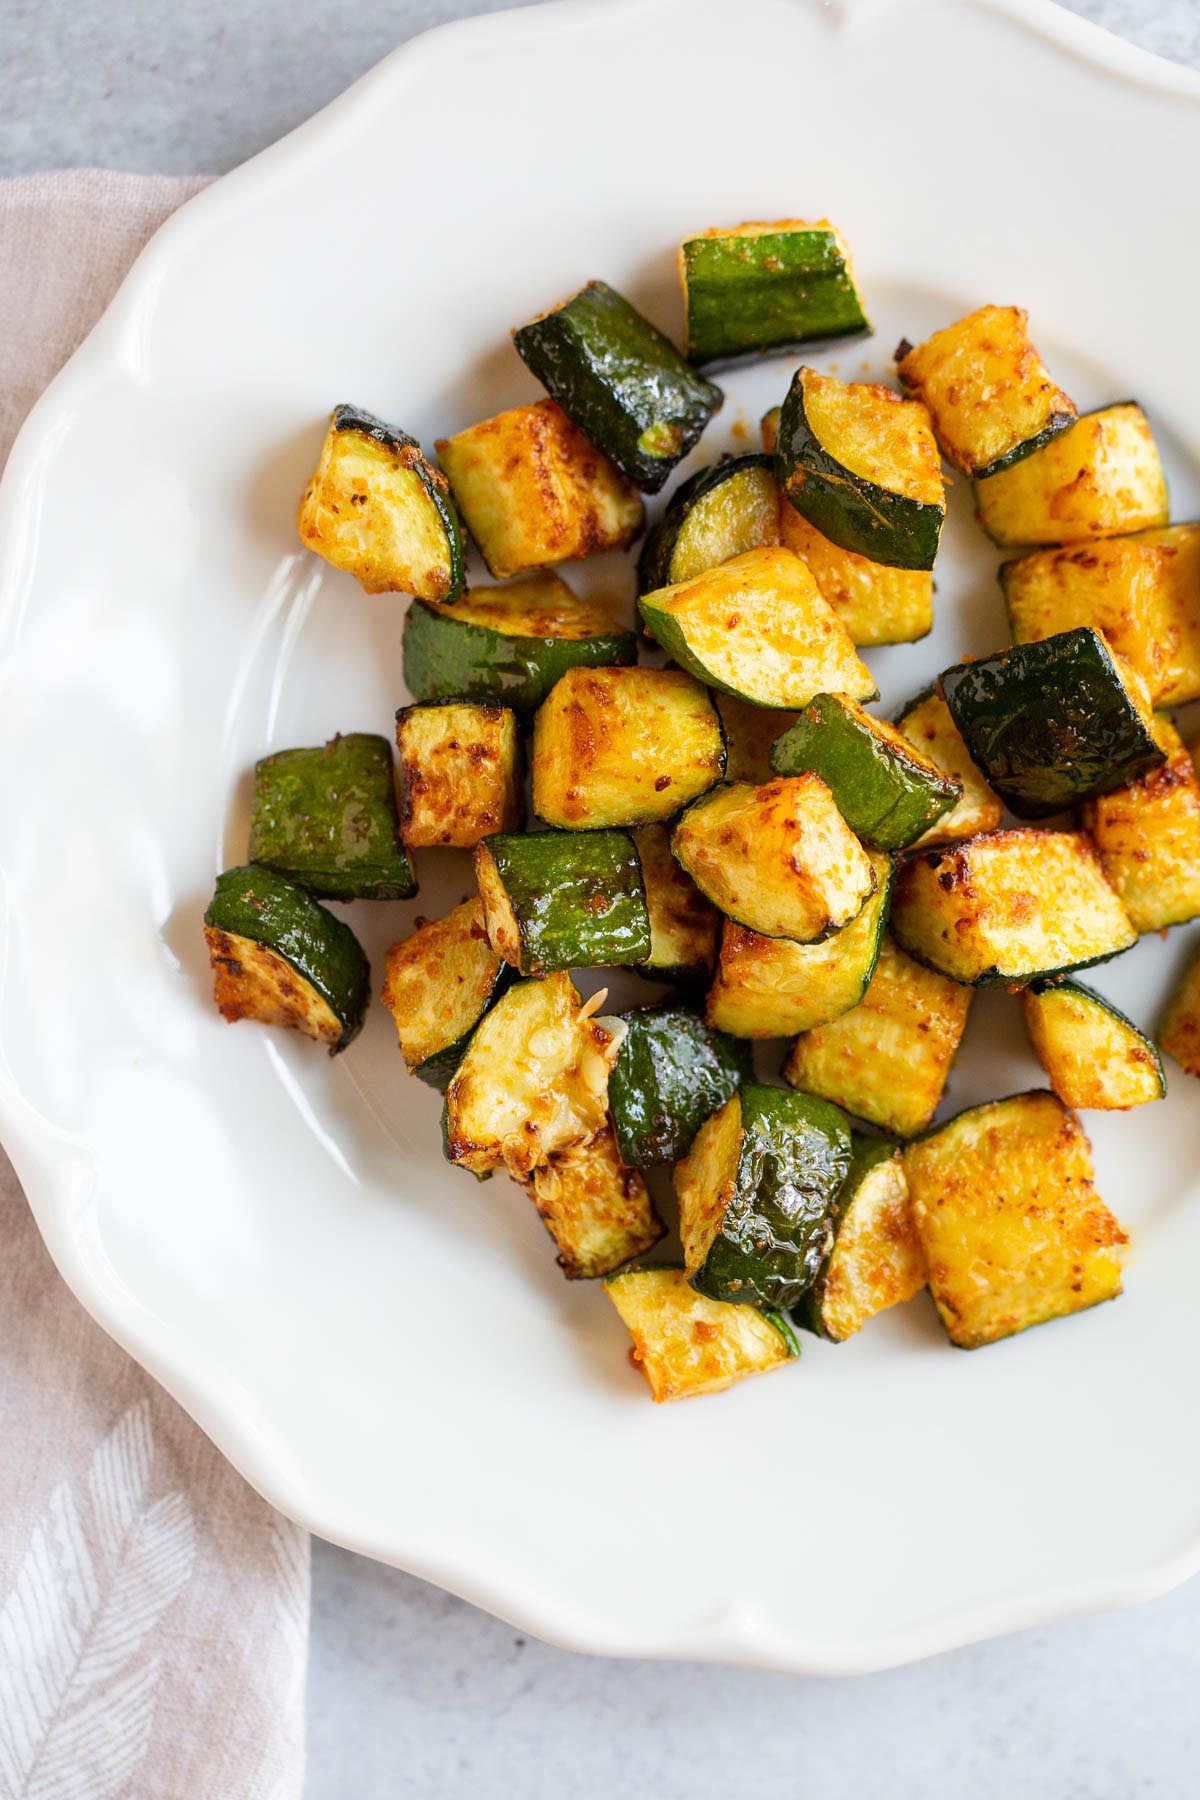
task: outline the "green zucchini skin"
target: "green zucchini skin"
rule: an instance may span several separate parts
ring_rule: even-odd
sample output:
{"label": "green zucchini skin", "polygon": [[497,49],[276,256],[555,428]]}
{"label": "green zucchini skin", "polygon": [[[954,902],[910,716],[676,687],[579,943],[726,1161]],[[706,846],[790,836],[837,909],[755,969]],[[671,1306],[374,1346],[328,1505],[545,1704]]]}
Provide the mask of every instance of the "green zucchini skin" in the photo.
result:
{"label": "green zucchini skin", "polygon": [[513,343],[526,365],[584,434],[640,489],[651,494],[660,490],[678,461],[692,449],[725,397],[719,387],[699,376],[670,341],[623,297],[604,282],[593,280],[560,306],[514,331]]}
{"label": "green zucchini skin", "polygon": [[618,966],[644,962],[650,954],[651,936],[640,864],[632,838],[623,830],[601,830],[586,832],[549,831],[521,834],[497,834],[483,841],[476,853],[477,861],[489,856],[516,921],[520,939],[522,975],[545,974],[576,968]]}
{"label": "green zucchini skin", "polygon": [[803,1329],[831,1341],[840,1341],[827,1328],[824,1315],[825,1288],[841,1224],[865,1179],[872,1169],[897,1155],[897,1146],[892,1140],[870,1138],[855,1132],[853,1136],[848,1172],[829,1215],[829,1244],[813,1282],[791,1314],[794,1323]]}
{"label": "green zucchini skin", "polygon": [[[742,456],[722,458],[718,463],[700,470],[681,485],[671,498],[664,513],[644,540],[637,567],[638,594],[647,594],[686,578],[680,566],[682,554],[686,553],[690,522],[701,504],[727,485],[743,483],[749,471],[760,471],[773,476],[774,462],[772,457],[760,452]],[[756,546],[758,540],[733,543],[728,553],[732,555]]]}
{"label": "green zucchini skin", "polygon": [[771,354],[810,342],[866,333],[871,328],[836,234],[827,228],[815,227],[747,235],[732,233],[685,240],[680,253],[686,303],[688,356],[699,366],[728,365]]}
{"label": "green zucchini skin", "polygon": [[406,613],[403,635],[403,668],[405,683],[417,702],[457,699],[497,701],[523,714],[534,712],[564,673],[575,667],[631,666],[637,660],[637,636],[630,630],[581,639],[511,636],[487,627],[443,615],[416,599]]}
{"label": "green zucchini skin", "polygon": [[412,863],[399,838],[391,748],[386,738],[375,734],[354,733],[336,736],[323,746],[283,750],[260,759],[255,768],[248,860],[274,870],[324,898],[388,900],[410,898],[418,888]]}
{"label": "green zucchini skin", "polygon": [[627,1028],[609,1083],[609,1106],[622,1160],[631,1167],[642,1168],[675,1161],[689,1150],[699,1126],[753,1073],[749,1045],[708,1027],[697,1012],[686,1007],[658,1006],[631,1010],[619,1015]]}
{"label": "green zucchini skin", "polygon": [[415,473],[445,536],[450,577],[448,590],[442,598],[445,605],[451,603],[462,594],[466,581],[467,538],[445,481],[428,461],[416,439],[362,408],[342,403],[334,408],[331,419],[332,428],[338,432],[351,432],[374,440],[395,454],[408,453],[409,465]]}
{"label": "green zucchini skin", "polygon": [[366,955],[351,928],[318,902],[310,893],[278,872],[254,865],[245,865],[224,871],[218,878],[214,894],[203,918],[206,926],[260,943],[288,962],[319,994],[342,1025],[342,1035],[331,1054],[345,1049],[361,1029],[370,994],[370,971]]}
{"label": "green zucchini skin", "polygon": [[835,695],[823,694],[802,710],[795,724],[772,745],[771,764],[776,773],[787,776],[813,771],[824,779],[845,822],[864,841],[888,851],[904,850],[955,806],[963,791],[959,782],[927,768],[889,738],[877,734]]}
{"label": "green zucchini skin", "polygon": [[1081,627],[944,671],[938,686],[970,754],[996,792],[1019,818],[1046,818],[1141,777],[1167,760],[1128,693],[1105,640],[1092,627]]}

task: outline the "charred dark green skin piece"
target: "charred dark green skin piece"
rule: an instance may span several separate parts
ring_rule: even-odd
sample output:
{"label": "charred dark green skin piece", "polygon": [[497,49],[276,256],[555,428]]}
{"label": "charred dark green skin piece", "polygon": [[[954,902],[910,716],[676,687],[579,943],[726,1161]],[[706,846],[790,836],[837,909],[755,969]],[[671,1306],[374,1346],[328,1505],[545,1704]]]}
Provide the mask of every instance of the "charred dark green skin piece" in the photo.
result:
{"label": "charred dark green skin piece", "polygon": [[1009,808],[1021,818],[1043,818],[1113,790],[1163,764],[1167,758],[1136,709],[1104,639],[1091,627],[1081,627],[949,669],[939,679],[939,688],[974,761]]}
{"label": "charred dark green skin piece", "polygon": [[926,503],[888,489],[848,470],[817,437],[808,420],[800,370],[796,373],[780,412],[775,458],[777,478],[787,499],[805,519],[834,544],[885,565],[908,569],[927,570],[933,567],[945,513],[944,505]]}
{"label": "charred dark green skin piece", "polygon": [[632,838],[621,830],[584,832],[549,831],[523,834],[497,834],[484,840],[517,920],[521,940],[523,974],[545,974],[567,969],[643,963],[650,954],[651,936],[640,865]]}
{"label": "charred dark green skin piece", "polygon": [[828,1249],[831,1211],[849,1168],[852,1134],[841,1109],[807,1094],[751,1083],[741,1087],[743,1137],[729,1208],[703,1265],[689,1278],[694,1288],[716,1300],[753,1303],[763,1310],[788,1310],[796,1306],[816,1275]]}
{"label": "charred dark green skin piece", "polygon": [[639,556],[637,574],[639,595],[650,593],[679,579],[672,568],[681,538],[686,542],[689,521],[699,504],[728,482],[739,482],[750,469],[773,471],[773,459],[765,454],[755,453],[739,457],[724,457],[716,464],[699,471],[680,486],[671,498],[663,515],[647,535]]}
{"label": "charred dark green skin piece", "polygon": [[772,745],[771,764],[776,773],[789,777],[810,771],[823,778],[847,824],[861,839],[881,849],[897,851],[909,846],[956,804],[962,793],[961,784],[910,759],[899,745],[875,734],[835,695],[818,695],[801,713],[794,725]]}
{"label": "charred dark green skin piece", "polygon": [[591,281],[561,306],[513,332],[514,345],[529,368],[583,433],[644,492],[658,492],[676,464],[693,447],[723,400],[721,389],[697,374],[672,343],[617,292],[601,281]]}
{"label": "charred dark green skin piece", "polygon": [[815,1335],[835,1341],[824,1322],[824,1303],[827,1280],[838,1235],[848,1212],[865,1178],[875,1167],[899,1154],[897,1147],[892,1141],[872,1138],[854,1133],[848,1172],[829,1216],[830,1230],[829,1245],[813,1282],[792,1313],[793,1322]]}
{"label": "charred dark green skin piece", "polygon": [[686,299],[688,355],[698,365],[727,364],[788,349],[806,343],[870,331],[870,324],[835,234],[825,228],[770,232],[758,236],[718,235],[687,240],[682,247]]}
{"label": "charred dark green skin piece", "polygon": [[339,404],[332,413],[332,428],[339,432],[350,432],[372,439],[405,459],[418,478],[426,496],[436,515],[446,540],[450,580],[444,603],[451,603],[462,594],[466,579],[466,543],[465,534],[445,478],[426,458],[417,440],[371,413],[349,404]]}
{"label": "charred dark green skin piece", "polygon": [[497,701],[525,714],[535,710],[568,668],[631,666],[637,659],[637,638],[634,632],[619,632],[583,639],[511,636],[491,628],[445,616],[416,599],[406,613],[403,637],[403,667],[405,684],[418,702],[446,698]]}
{"label": "charred dark green skin piece", "polygon": [[247,864],[224,872],[218,878],[214,895],[204,917],[205,925],[262,944],[289,963],[324,1000],[342,1025],[342,1035],[331,1054],[344,1049],[360,1031],[369,997],[370,973],[366,956],[352,930],[296,883],[269,869]]}
{"label": "charred dark green skin piece", "polygon": [[248,856],[250,861],[275,869],[319,896],[336,899],[404,899],[417,892],[413,865],[399,840],[391,749],[385,737],[357,732],[334,738],[322,747],[290,749],[263,758],[256,764]]}
{"label": "charred dark green skin piece", "polygon": [[674,1161],[687,1153],[701,1124],[753,1073],[749,1045],[708,1027],[696,1011],[682,1007],[661,1006],[628,1011],[620,1015],[628,1028],[609,1080],[609,1105],[621,1157],[630,1167],[643,1168]]}

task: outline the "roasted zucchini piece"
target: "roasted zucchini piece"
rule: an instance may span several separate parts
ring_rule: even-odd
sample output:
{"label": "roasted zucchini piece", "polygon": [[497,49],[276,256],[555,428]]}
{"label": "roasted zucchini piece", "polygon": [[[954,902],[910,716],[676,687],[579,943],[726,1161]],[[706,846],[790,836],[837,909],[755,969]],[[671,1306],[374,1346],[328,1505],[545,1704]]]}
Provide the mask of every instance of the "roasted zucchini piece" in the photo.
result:
{"label": "roasted zucchini piece", "polygon": [[831,1210],[849,1168],[851,1133],[840,1111],[818,1098],[748,1082],[699,1129],[690,1151],[674,1170],[685,1265],[692,1286],[713,1299],[754,1304],[766,1310],[794,1308],[814,1278],[829,1246]]}
{"label": "roasted zucchini piece", "polygon": [[1160,931],[1200,916],[1200,781],[1188,751],[1168,717],[1158,714],[1152,721],[1154,737],[1166,760],[1151,772],[1097,798],[1083,809],[1081,822],[1093,837],[1106,878],[1118,895],[1138,932]]}
{"label": "roasted zucchini piece", "polygon": [[890,921],[897,942],[913,957],[960,983],[1020,987],[1039,977],[1062,974],[1110,959],[1135,943],[1137,933],[1117,895],[1107,882],[1092,840],[1083,832],[1022,829],[996,831],[944,849],[912,856],[899,871]]}
{"label": "roasted zucchini piece", "polygon": [[408,847],[472,847],[491,834],[514,830],[521,821],[522,747],[515,714],[508,708],[483,702],[440,701],[403,707],[396,715],[396,735],[399,754],[398,781],[401,836]]}
{"label": "roasted zucchini piece", "polygon": [[969,752],[999,796],[1020,818],[1043,818],[1102,794],[1163,764],[1166,754],[1155,740],[1153,714],[1143,685],[1133,668],[1117,659],[1101,635],[1088,626],[952,667],[939,678],[939,688]]}
{"label": "roasted zucchini piece", "polygon": [[770,456],[752,454],[727,458],[697,472],[677,490],[657,524],[648,532],[638,561],[638,592],[645,593],[690,579],[750,549],[779,542],[779,493]]}
{"label": "roasted zucchini piece", "polygon": [[635,971],[656,980],[688,982],[708,979],[715,961],[720,916],[675,859],[670,848],[670,830],[664,825],[651,825],[631,832],[640,864],[650,928],[650,956]]}
{"label": "roasted zucchini piece", "polygon": [[759,785],[769,782],[773,777],[770,756],[772,745],[795,721],[797,714],[794,710],[762,707],[718,691],[712,695],[721,721],[726,747],[726,779],[731,782],[746,781]]}
{"label": "roasted zucchini piece", "polygon": [[648,1250],[665,1235],[665,1228],[656,1211],[642,1175],[623,1164],[611,1126],[605,1126],[593,1138],[556,1152],[526,1178],[524,1184],[557,1248],[559,1265],[568,1279],[590,1279],[607,1275]]}
{"label": "roasted zucchini piece", "polygon": [[440,460],[466,524],[493,576],[499,579],[603,551],[625,549],[643,528],[644,508],[635,488],[568,418],[556,402],[547,400],[506,411],[436,443]]}
{"label": "roasted zucchini piece", "polygon": [[475,853],[475,871],[492,946],[521,973],[528,975],[582,967],[644,963],[651,951],[650,929],[639,859],[630,836],[620,831],[578,833],[549,831],[519,835],[501,834],[478,844]]}
{"label": "roasted zucchini piece", "polygon": [[454,1073],[481,1018],[510,983],[513,971],[493,949],[487,937],[481,901],[475,896],[456,907],[443,919],[421,921],[410,935],[392,945],[387,952],[382,1000],[396,1024],[400,1049],[409,1072],[443,1092]]}
{"label": "roasted zucchini piece", "polygon": [[911,1298],[926,1285],[924,1257],[913,1219],[901,1150],[889,1142],[854,1135],[849,1171],[831,1214],[832,1242],[818,1273],[793,1314],[797,1324],[824,1338],[844,1342],[879,1312]]}
{"label": "roasted zucchini piece", "polygon": [[711,1029],[691,1008],[665,1005],[628,1011],[620,1015],[627,1029],[609,1081],[609,1106],[621,1158],[635,1169],[676,1161],[688,1151],[700,1126],[752,1073],[748,1046]]}
{"label": "roasted zucchini piece", "polygon": [[1073,423],[1078,413],[1074,403],[1053,380],[1030,338],[1025,309],[987,305],[937,332],[915,348],[904,341],[897,350],[897,372],[903,385],[927,406],[942,454],[955,467],[976,478],[991,476],[1027,456]]}
{"label": "roasted zucchini piece", "polygon": [[939,456],[925,406],[879,384],[845,383],[804,366],[796,372],[780,413],[775,456],[777,478],[785,499],[828,541],[873,561],[915,571],[932,569],[945,513],[945,498]]}
{"label": "roasted zucchini piece", "polygon": [[683,670],[619,667],[608,669],[575,669],[563,676],[540,707],[534,721],[532,761],[532,800],[534,812],[548,824],[573,831],[662,822],[720,781],[726,762],[721,724],[707,690]]}
{"label": "roasted zucchini piece", "polygon": [[872,979],[861,1002],[835,1019],[806,1031],[793,1044],[782,1073],[791,1085],[834,1102],[848,1112],[900,1137],[910,1137],[925,1129],[941,1101],[949,1071],[960,1044],[972,998],[972,990],[910,959],[885,933]]}
{"label": "roasted zucchini piece", "polygon": [[296,883],[270,869],[249,865],[227,870],[218,877],[213,898],[204,915],[205,936],[214,977],[214,998],[219,1011],[230,1024],[245,1019],[298,1030],[336,1053],[344,1049],[360,1031],[369,995],[369,968],[364,952],[352,930]]}
{"label": "roasted zucchini piece", "polygon": [[914,1218],[926,1259],[929,1286],[948,1336],[958,1347],[975,1348],[1116,1296],[1121,1290],[1120,1252],[1128,1237],[1095,1190],[1089,1143],[1077,1118],[1050,1092],[1036,1091],[970,1108],[903,1152]]}
{"label": "roasted zucchini piece", "polygon": [[533,711],[568,668],[631,665],[637,658],[637,635],[618,619],[610,603],[578,598],[556,574],[542,570],[499,588],[474,588],[451,608],[417,602],[407,609],[403,638],[403,667],[406,686],[417,701],[456,698],[501,702],[521,714]]}
{"label": "roasted zucchini piece", "polygon": [[762,1312],[753,1306],[724,1304],[704,1297],[691,1286],[682,1268],[654,1268],[617,1274],[605,1280],[605,1290],[633,1339],[629,1358],[644,1374],[655,1402],[664,1402],[722,1391],[747,1376],[774,1369],[799,1355],[799,1345],[784,1315]]}
{"label": "roasted zucchini piece", "polygon": [[1055,1093],[1066,1106],[1082,1109],[1121,1110],[1165,1097],[1166,1085],[1160,1058],[1154,1044],[1115,1006],[1084,984],[1066,981],[1049,984],[1037,983],[1025,989],[1021,997],[1025,1023],[1031,1043]]}
{"label": "roasted zucchini piece", "polygon": [[588,439],[642,491],[655,493],[664,485],[676,463],[692,449],[723,400],[721,389],[697,374],[672,343],[624,298],[605,283],[594,279],[563,303],[513,332],[514,346],[530,370]]}
{"label": "roasted zucchini piece", "polygon": [[425,459],[416,440],[359,408],[341,404],[334,409],[317,468],[302,497],[297,524],[302,543],[334,566],[355,576],[368,593],[400,591],[431,601],[452,602],[461,593],[465,578],[465,543],[445,476]]}
{"label": "roasted zucchini piece", "polygon": [[812,943],[840,929],[858,915],[878,884],[874,864],[840,815],[824,782],[814,775],[778,779],[757,788],[745,782],[725,785],[691,805],[672,835],[672,851],[703,893],[728,917],[764,935]]}
{"label": "roasted zucchini piece", "polygon": [[1186,970],[1168,1005],[1160,1035],[1161,1046],[1188,1074],[1200,1078],[1200,947],[1193,954]]}
{"label": "roasted zucchini piece", "polygon": [[715,979],[708,995],[706,1016],[711,1025],[738,1038],[789,1037],[835,1018],[856,1006],[866,993],[878,957],[892,892],[894,861],[888,854],[868,851],[877,879],[876,889],[855,920],[819,943],[799,944],[783,938],[766,937],[727,920],[724,925]]}
{"label": "roasted zucchini piece", "polygon": [[323,746],[284,750],[260,759],[255,768],[248,861],[271,868],[320,896],[337,899],[404,899],[415,893],[417,884],[412,864],[399,837],[391,747],[385,738],[374,734],[356,733],[337,736]]}
{"label": "roasted zucchini piece", "polygon": [[857,656],[847,631],[820,594],[807,565],[787,549],[765,546],[745,553],[694,578],[642,596],[637,603],[649,632],[674,660],[704,683],[766,708],[795,708],[806,704],[820,691],[842,692],[862,701],[877,693],[873,676]]}
{"label": "roasted zucchini piece", "polygon": [[699,365],[723,364],[777,352],[805,343],[861,333],[870,329],[843,240],[828,220],[748,222],[733,228],[711,228],[681,244],[677,259],[685,306],[687,355]]}
{"label": "roasted zucchini piece", "polygon": [[447,1159],[480,1175],[502,1167],[519,1180],[563,1151],[594,1140],[606,1127],[607,1085],[624,1027],[591,1016],[602,995],[583,1004],[568,975],[557,973],[541,979],[515,982],[482,1019],[446,1091],[444,1136]]}
{"label": "roasted zucchini piece", "polygon": [[951,842],[996,830],[1001,823],[1003,808],[973,761],[944,700],[933,686],[913,698],[899,713],[895,723],[904,736],[948,777],[962,787],[961,799],[918,841],[916,848]]}
{"label": "roasted zucchini piece", "polygon": [[1001,547],[1073,543],[1167,525],[1169,515],[1168,496],[1157,445],[1142,409],[1131,400],[1085,414],[1026,458],[975,484],[976,516],[987,535]]}
{"label": "roasted zucchini piece", "polygon": [[794,725],[776,741],[771,753],[771,766],[778,775],[790,776],[810,772],[821,775],[846,823],[864,841],[884,850],[901,850],[912,844],[949,812],[962,796],[962,785],[948,777],[894,726],[867,713],[859,704],[841,695],[822,694],[803,709]]}

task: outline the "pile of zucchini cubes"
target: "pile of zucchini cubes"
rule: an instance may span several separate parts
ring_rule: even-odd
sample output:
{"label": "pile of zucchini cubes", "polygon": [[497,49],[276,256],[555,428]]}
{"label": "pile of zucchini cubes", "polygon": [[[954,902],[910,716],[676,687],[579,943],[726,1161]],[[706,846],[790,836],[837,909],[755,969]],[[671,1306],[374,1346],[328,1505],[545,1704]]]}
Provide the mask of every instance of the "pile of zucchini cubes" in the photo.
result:
{"label": "pile of zucchini cubes", "polygon": [[[390,947],[383,990],[408,1070],[444,1094],[444,1154],[480,1179],[504,1169],[539,1209],[567,1277],[602,1277],[656,1401],[709,1392],[796,1357],[796,1326],[838,1341],[927,1286],[951,1342],[977,1347],[1118,1294],[1125,1232],[1098,1195],[1079,1108],[1126,1109],[1163,1096],[1159,1049],[1074,974],[1200,912],[1200,780],[1169,710],[1200,698],[1200,523],[1172,524],[1156,442],[1140,406],[1127,401],[1081,415],[1039,358],[1021,308],[987,305],[897,353],[896,388],[800,368],[762,425],[762,451],[721,458],[681,483],[643,539],[636,566],[641,637],[611,604],[573,594],[556,565],[631,545],[645,530],[643,494],[658,494],[723,402],[713,367],[870,330],[844,243],[830,224],[785,221],[706,231],[680,246],[685,351],[599,280],[513,332],[514,347],[548,394],[438,441],[436,466],[410,436],[353,406],[338,406],[298,515],[302,542],[372,592],[405,594],[404,672],[413,700],[396,714],[396,746],[369,732],[265,756],[256,768],[248,862],[220,875],[205,926],[223,1016],[291,1027],[340,1052],[361,1028],[370,976],[358,939],[325,902],[413,896],[413,851],[451,845],[473,853],[474,892]],[[947,669],[890,721],[869,709],[878,692],[860,651],[926,635],[945,503],[943,461],[972,482],[979,525],[999,547],[1012,646]],[[978,986],[1013,993],[1049,1086],[971,1108],[931,1128]],[[665,984],[669,998],[610,1017],[576,991],[571,971],[620,966]],[[1200,957],[1194,956],[1158,1038],[1184,1070],[1200,1077]],[[642,1266],[664,1231],[646,1176],[672,1168],[683,1263]],[[779,1083],[754,1078],[753,1041],[788,1040]],[[465,589],[467,532],[499,585]]]}

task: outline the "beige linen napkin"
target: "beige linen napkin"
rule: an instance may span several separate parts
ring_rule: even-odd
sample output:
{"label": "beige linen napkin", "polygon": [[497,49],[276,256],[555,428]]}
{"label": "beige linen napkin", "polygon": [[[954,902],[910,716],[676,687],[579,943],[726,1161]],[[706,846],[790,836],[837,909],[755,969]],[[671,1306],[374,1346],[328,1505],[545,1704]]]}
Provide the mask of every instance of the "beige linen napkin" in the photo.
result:
{"label": "beige linen napkin", "polygon": [[[0,1800],[299,1800],[303,1769],[303,1710],[309,1591],[308,1537],[254,1494],[178,1406],[83,1313],[48,1259],[7,1158],[0,1157]],[[0,182],[0,465],[25,411],[101,312],[135,255],[162,220],[204,182],[74,171]]]}

